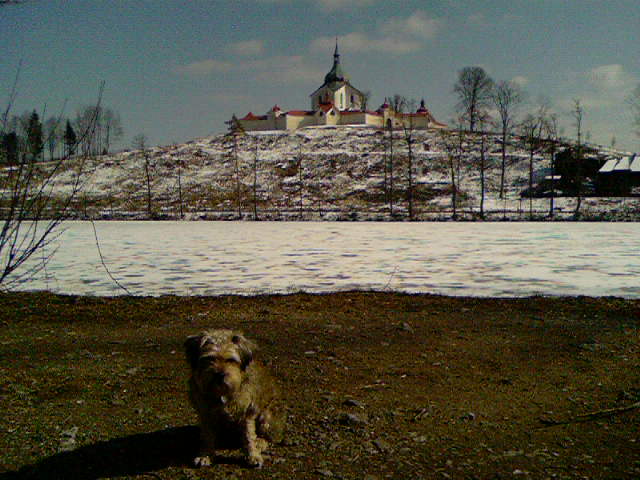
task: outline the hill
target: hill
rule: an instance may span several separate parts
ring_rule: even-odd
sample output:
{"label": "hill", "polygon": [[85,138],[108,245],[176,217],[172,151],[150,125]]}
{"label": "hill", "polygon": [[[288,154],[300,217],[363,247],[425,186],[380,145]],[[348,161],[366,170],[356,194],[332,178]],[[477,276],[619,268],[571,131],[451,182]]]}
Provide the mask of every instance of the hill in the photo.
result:
{"label": "hill", "polygon": [[[457,218],[474,219],[480,216],[481,192],[480,156],[481,134],[466,134],[462,140],[463,155],[458,156],[450,150],[459,139],[444,137],[448,133],[420,130],[413,131],[411,182],[410,188],[408,144],[402,131],[394,132],[392,168],[388,133],[369,127],[315,127],[295,131],[249,132],[234,138],[228,135],[217,135],[176,145],[120,153],[95,159],[83,195],[74,206],[79,217],[110,219],[140,218],[231,219],[291,220],[374,220],[405,219],[409,218],[409,192],[413,197],[413,218],[419,220],[447,219],[452,217],[452,168],[455,175]],[[544,219],[549,213],[549,198],[520,198],[529,183],[529,153],[517,139],[508,145],[505,198],[499,199],[501,144],[499,134],[486,134],[485,219]],[[640,204],[637,198],[591,197],[583,200],[582,219],[638,219]],[[555,198],[554,218],[570,218],[575,208],[575,197]],[[550,155],[534,155],[533,174],[535,183],[549,173]],[[591,148],[592,155],[603,161],[611,152],[602,148]]]}

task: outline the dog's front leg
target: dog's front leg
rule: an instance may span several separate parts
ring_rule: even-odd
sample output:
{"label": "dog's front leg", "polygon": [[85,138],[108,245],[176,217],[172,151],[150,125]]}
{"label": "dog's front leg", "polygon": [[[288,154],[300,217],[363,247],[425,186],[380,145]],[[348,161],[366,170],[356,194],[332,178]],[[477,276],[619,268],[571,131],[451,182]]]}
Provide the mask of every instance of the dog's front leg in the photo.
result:
{"label": "dog's front leg", "polygon": [[263,466],[264,461],[262,456],[263,444],[257,437],[256,430],[256,421],[258,417],[257,413],[251,413],[246,417],[245,424],[245,433],[244,442],[248,457],[248,461],[249,465],[259,468]]}
{"label": "dog's front leg", "polygon": [[215,434],[211,428],[201,425],[200,434],[200,448],[198,456],[194,458],[194,466],[199,467],[211,466],[211,460],[215,455],[215,449],[216,441]]}

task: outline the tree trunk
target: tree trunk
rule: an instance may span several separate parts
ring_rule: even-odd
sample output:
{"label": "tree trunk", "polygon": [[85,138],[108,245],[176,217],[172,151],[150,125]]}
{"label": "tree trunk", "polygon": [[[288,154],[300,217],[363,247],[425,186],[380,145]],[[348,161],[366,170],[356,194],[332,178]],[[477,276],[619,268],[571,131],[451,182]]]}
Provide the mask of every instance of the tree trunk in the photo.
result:
{"label": "tree trunk", "polygon": [[394,183],[393,174],[393,124],[390,127],[390,146],[389,169],[389,206],[390,216],[393,218]]}
{"label": "tree trunk", "polygon": [[184,217],[183,204],[183,200],[181,184],[181,168],[179,164],[178,167],[178,184],[179,202],[180,218],[183,219]]}
{"label": "tree trunk", "polygon": [[554,208],[555,186],[555,145],[556,144],[552,143],[551,152],[551,190],[549,210],[549,217],[553,219],[554,213]]}
{"label": "tree trunk", "polygon": [[485,190],[485,137],[483,132],[481,139],[481,144],[480,179],[481,187],[480,210],[480,215],[483,220],[484,218],[484,212]]}
{"label": "tree trunk", "polygon": [[147,210],[148,218],[152,218],[152,203],[151,196],[150,173],[149,162],[147,158],[145,158],[145,174],[147,190]]}
{"label": "tree trunk", "polygon": [[502,199],[504,198],[505,174],[506,170],[506,128],[503,128],[502,135],[501,161],[500,189],[499,198]]}
{"label": "tree trunk", "polygon": [[258,153],[258,147],[256,143],[255,152],[254,162],[253,169],[254,176],[253,183],[253,203],[254,217],[254,221],[258,221],[257,200],[257,175]]}
{"label": "tree trunk", "polygon": [[533,147],[530,151],[529,168],[529,218],[532,219],[533,217],[533,179],[533,162],[534,152]]}
{"label": "tree trunk", "polygon": [[412,141],[411,134],[410,132],[407,140],[408,146],[408,207],[409,219],[414,221],[413,202],[413,160]]}

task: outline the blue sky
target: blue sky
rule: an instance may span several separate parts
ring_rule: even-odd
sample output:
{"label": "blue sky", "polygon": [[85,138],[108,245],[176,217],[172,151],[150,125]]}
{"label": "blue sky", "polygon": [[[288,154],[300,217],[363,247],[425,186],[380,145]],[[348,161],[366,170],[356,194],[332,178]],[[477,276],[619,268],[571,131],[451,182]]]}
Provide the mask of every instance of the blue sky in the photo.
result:
{"label": "blue sky", "polygon": [[[397,93],[425,102],[437,119],[446,122],[452,119],[455,99],[451,91],[458,71],[465,66],[480,65],[496,80],[516,80],[527,91],[532,105],[541,95],[549,100],[569,136],[574,132],[569,114],[573,98],[580,98],[585,108],[585,129],[596,143],[609,144],[615,134],[618,146],[638,151],[640,140],[632,135],[631,116],[624,100],[640,82],[640,0],[467,0],[190,0],[25,0],[23,4],[0,7],[0,103],[4,107],[20,59],[23,63],[14,113],[47,105],[47,112],[58,112],[67,100],[65,113],[71,117],[79,106],[94,102],[100,81],[106,81],[103,104],[120,112],[126,133],[121,146],[128,146],[135,135],[145,133],[151,144],[168,144],[224,131],[224,123],[232,114],[263,113],[277,102],[284,110],[309,108],[309,94],[319,87],[331,65],[335,37],[339,38],[342,63],[355,87],[372,92],[372,106],[380,105],[385,97]],[[534,108],[531,104],[522,108],[523,113]]]}

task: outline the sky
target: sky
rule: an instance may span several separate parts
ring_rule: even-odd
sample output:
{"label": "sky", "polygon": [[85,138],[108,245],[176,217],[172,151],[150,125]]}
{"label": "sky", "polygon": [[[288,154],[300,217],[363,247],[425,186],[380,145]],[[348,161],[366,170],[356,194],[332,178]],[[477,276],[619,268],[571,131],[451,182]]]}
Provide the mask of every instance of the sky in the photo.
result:
{"label": "sky", "polygon": [[570,113],[575,98],[584,106],[583,128],[593,142],[609,145],[615,135],[617,148],[640,151],[640,140],[631,129],[632,114],[624,101],[640,82],[640,0],[179,0],[25,0],[20,4],[0,6],[0,105],[4,111],[19,64],[21,64],[17,95],[12,114],[31,110],[73,117],[81,106],[95,103],[101,81],[105,82],[102,104],[120,113],[125,134],[118,147],[130,147],[133,136],[145,134],[150,145],[164,145],[223,132],[231,115],[262,114],[277,103],[283,110],[310,109],[309,95],[320,86],[332,65],[335,42],[338,38],[342,65],[356,88],[371,92],[371,104],[375,109],[388,96],[399,94],[418,101],[423,98],[437,120],[449,123],[454,116],[456,99],[452,91],[459,71],[466,66],[482,66],[495,81],[516,81],[527,93],[529,100],[520,113],[532,112],[543,98],[557,114],[566,137],[576,134]]}

